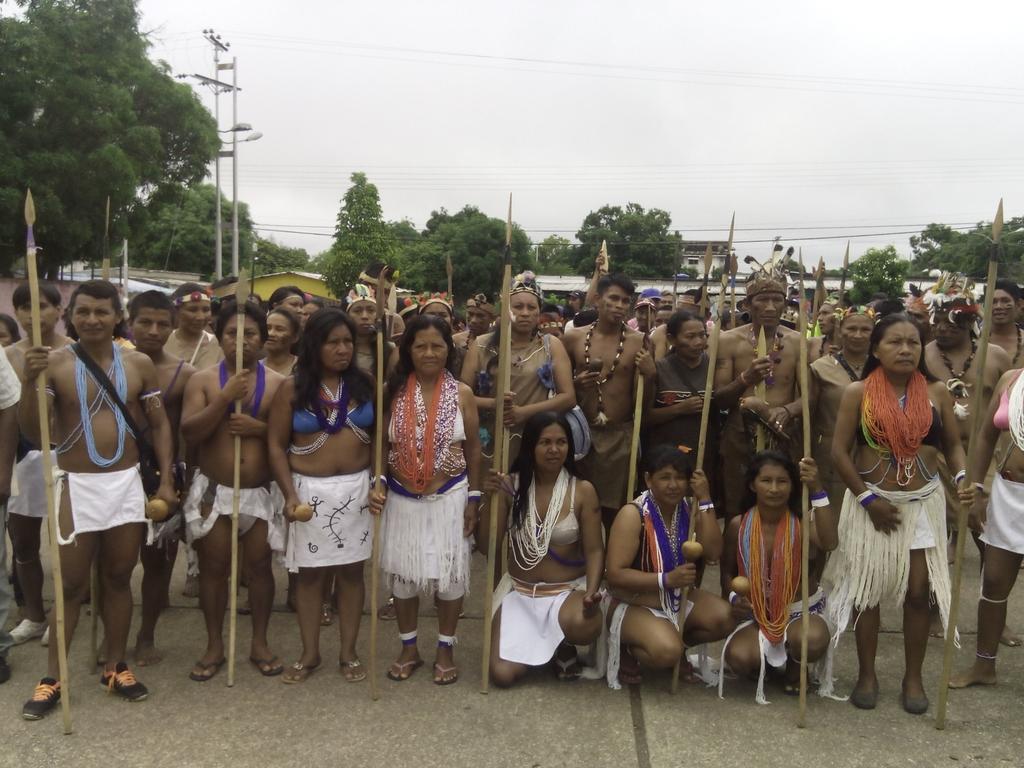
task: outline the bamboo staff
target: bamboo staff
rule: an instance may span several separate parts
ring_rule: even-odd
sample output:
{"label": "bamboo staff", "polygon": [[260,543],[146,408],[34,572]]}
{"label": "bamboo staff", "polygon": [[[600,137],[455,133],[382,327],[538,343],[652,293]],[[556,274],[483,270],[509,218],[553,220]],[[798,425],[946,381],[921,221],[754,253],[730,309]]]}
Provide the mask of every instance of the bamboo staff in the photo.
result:
{"label": "bamboo staff", "polygon": [[[98,559],[94,559],[90,567],[90,657],[92,669],[96,667],[99,662],[98,630],[99,606],[102,601],[102,587],[99,575]],[[101,278],[106,281],[110,281],[111,268],[109,250],[110,200],[109,194],[106,199],[104,232],[102,248]]]}
{"label": "bamboo staff", "polygon": [[[507,471],[508,451],[504,421],[505,405],[505,394],[510,390],[511,326],[510,299],[511,274],[512,198],[510,193],[503,260],[503,270],[499,324],[498,378],[495,388],[494,454],[493,465],[503,472]],[[484,601],[481,693],[487,694],[489,690],[489,666],[492,632],[492,612],[497,544],[497,523],[500,500],[500,493],[496,492],[491,494],[490,500],[486,578]]]}
{"label": "bamboo staff", "polygon": [[455,302],[453,290],[453,265],[450,254],[446,254],[447,295],[447,297],[453,308],[455,306]]}
{"label": "bamboo staff", "polygon": [[[760,453],[766,446],[766,433],[764,425],[759,421],[756,429],[755,446],[756,452]],[[759,331],[756,349],[756,358],[761,359],[767,355],[767,343],[764,329],[762,326]],[[755,385],[755,396],[763,402],[766,398],[766,384],[763,378]]]}
{"label": "bamboo staff", "polygon": [[[720,337],[723,325],[723,314],[719,311],[709,342],[708,351],[708,370],[706,375],[696,459],[696,469],[703,469],[713,393],[715,371],[717,360]],[[696,540],[696,530],[695,521],[699,511],[699,499],[695,499],[691,511],[687,543],[684,547],[684,555],[687,562],[692,562],[702,556],[702,547]],[[690,595],[689,588],[680,604],[679,631],[681,647],[685,647],[682,643],[685,626],[686,603]],[[681,659],[675,663],[672,674],[671,691],[674,695],[678,689],[679,672],[681,664]],[[721,277],[720,300],[724,299],[729,273],[723,266]],[[727,254],[731,252],[734,231],[735,217],[734,212],[730,226]]]}
{"label": "bamboo staff", "polygon": [[[71,734],[72,728],[70,705],[69,674],[65,627],[63,581],[58,540],[59,520],[50,446],[50,427],[46,386],[46,372],[42,371],[38,376],[35,383],[45,492],[52,575],[54,586],[54,610],[56,637],[51,639],[57,646],[63,726],[65,734]],[[33,347],[42,347],[39,288],[33,227],[36,217],[32,194],[28,189],[24,210],[27,233],[26,256],[26,270],[29,281]],[[96,613],[96,594],[93,593],[93,615]]]}
{"label": "bamboo staff", "polygon": [[709,277],[713,261],[713,255],[711,243],[709,242],[706,247],[704,258],[701,296],[699,303],[699,315],[703,323],[708,305],[708,289]]}
{"label": "bamboo staff", "polygon": [[[801,517],[801,630],[798,727],[803,728],[806,724],[808,636],[810,630],[809,601],[809,527],[808,512],[810,500],[808,486],[802,485]],[[803,456],[808,458],[811,454],[811,433],[809,399],[809,372],[807,326],[807,314],[804,307],[804,266],[801,251],[799,257],[800,276],[799,281],[800,304],[799,311],[799,382],[802,414]]]}
{"label": "bamboo staff", "polygon": [[[815,291],[813,301],[813,310],[812,315],[816,323],[820,308],[825,300],[824,275],[825,267],[823,257],[821,257],[815,272]],[[800,298],[801,304],[804,300],[802,294]]]}
{"label": "bamboo staff", "polygon": [[842,308],[845,296],[845,288],[849,265],[850,243],[848,240],[844,257],[837,303],[837,308]]}
{"label": "bamboo staff", "polygon": [[628,468],[627,492],[629,500],[635,498],[637,475],[637,466],[644,399],[645,379],[636,366],[635,375],[635,399]]}
{"label": "bamboo staff", "polygon": [[[982,400],[985,372],[991,327],[993,297],[996,283],[1003,225],[1003,203],[1000,199],[992,228],[991,245],[984,302],[983,325],[978,349],[974,389],[976,400],[971,409],[969,427],[969,439],[966,460],[965,487],[970,487],[973,482],[973,459],[976,453],[979,419],[984,410]],[[949,683],[952,670],[955,637],[960,597],[965,542],[968,537],[967,519],[969,510],[962,504],[958,506],[957,523],[958,531],[952,585],[952,596],[946,632],[936,720],[936,728],[940,730],[945,728]]]}
{"label": "bamboo staff", "polygon": [[730,329],[736,328],[738,319],[738,311],[736,303],[736,281],[738,269],[738,258],[733,252],[730,256],[730,306],[731,318]]}
{"label": "bamboo staff", "polygon": [[[241,472],[241,436],[235,435],[233,441],[233,487],[231,525],[231,564],[229,590],[229,629],[227,685],[231,688],[234,684],[235,661],[236,657],[238,565],[238,544]],[[235,375],[243,369],[243,351],[245,316],[244,308],[248,299],[247,286],[247,279],[244,268],[237,277],[235,293],[236,307]],[[239,398],[234,404],[235,413],[239,415],[242,411],[242,402]]]}
{"label": "bamboo staff", "polygon": [[[392,269],[385,265],[380,270],[375,295],[377,311],[375,403],[374,471],[376,477],[375,481],[378,491],[384,491],[384,477],[386,468],[383,461],[384,427],[384,382],[385,366],[384,355],[387,326],[385,301],[389,282],[392,278]],[[378,610],[379,574],[382,541],[381,537],[382,515],[376,515],[374,521],[371,581],[370,686],[372,700],[376,701],[379,697],[376,666],[379,623]]]}

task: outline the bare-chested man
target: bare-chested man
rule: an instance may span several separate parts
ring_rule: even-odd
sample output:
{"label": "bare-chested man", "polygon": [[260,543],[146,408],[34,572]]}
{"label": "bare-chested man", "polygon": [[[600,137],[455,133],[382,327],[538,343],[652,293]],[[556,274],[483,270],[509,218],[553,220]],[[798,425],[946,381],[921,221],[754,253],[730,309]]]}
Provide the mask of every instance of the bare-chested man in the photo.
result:
{"label": "bare-chested man", "polygon": [[[213,677],[224,663],[223,621],[228,603],[228,583],[231,561],[234,436],[241,436],[240,566],[247,575],[252,624],[250,660],[264,676],[279,675],[284,667],[268,646],[267,631],[274,593],[274,582],[271,570],[272,551],[283,551],[285,526],[281,506],[272,493],[267,448],[267,421],[272,398],[284,378],[264,365],[258,356],[267,337],[266,318],[255,304],[245,303],[242,345],[243,370],[235,371],[236,306],[229,300],[218,314],[215,331],[225,358],[219,365],[194,373],[185,390],[181,431],[190,448],[197,448],[197,464],[183,508],[187,541],[194,544],[199,556],[200,603],[206,623],[208,638],[206,650],[191,670],[190,678],[200,683]],[[242,400],[241,413],[234,413],[235,400]]]}
{"label": "bare-chested man", "polygon": [[[176,502],[172,481],[172,441],[168,422],[161,404],[157,373],[151,360],[139,352],[121,349],[112,341],[116,325],[122,320],[120,297],[115,286],[103,280],[83,282],[71,297],[69,316],[81,342],[55,351],[34,347],[24,351],[24,381],[33,381],[46,370],[52,400],[58,461],[63,477],[59,503],[60,555],[63,580],[65,634],[69,647],[89,585],[91,562],[98,557],[106,638],[106,660],[100,682],[131,702],[146,698],[148,691],[124,663],[132,610],[130,581],[145,533],[146,497],[138,467],[139,451],[119,407],[89,371],[82,359],[88,355],[107,376],[136,424],[147,423],[162,478],[156,496],[173,508]],[[61,694],[58,678],[58,649],[55,635],[49,646],[49,670],[22,709],[25,719],[38,720],[56,706]],[[19,415],[20,427],[29,439],[39,444],[39,413],[35,396],[21,400]]]}
{"label": "bare-chested man", "polygon": [[588,327],[570,331],[563,340],[573,366],[577,399],[590,424],[592,448],[579,465],[582,475],[592,483],[597,491],[606,527],[610,526],[617,512],[627,500],[628,469],[635,398],[636,368],[645,378],[647,391],[651,391],[655,370],[654,360],[647,351],[643,334],[628,328],[625,322],[635,286],[625,275],[616,274],[601,277],[597,284],[597,321]]}
{"label": "bare-chested man", "polygon": [[[740,501],[747,490],[744,481],[749,461],[754,456],[757,428],[764,429],[767,446],[792,454],[796,443],[792,440],[794,421],[800,414],[797,393],[797,369],[799,358],[799,334],[780,325],[786,306],[786,280],[782,271],[773,274],[757,273],[748,282],[746,303],[751,323],[721,333],[715,376],[715,402],[730,410],[721,437],[726,521],[743,512]],[[756,355],[757,339],[763,329],[768,353],[760,359]],[[755,386],[763,381],[765,385],[764,400],[754,396]]]}
{"label": "bare-chested man", "polygon": [[1009,356],[1011,369],[1020,367],[1024,358],[1024,331],[1017,325],[1018,315],[1017,306],[1022,297],[1022,292],[1015,282],[1001,279],[996,282],[992,306],[992,324],[990,341],[1003,349]]}
{"label": "bare-chested man", "polygon": [[[165,346],[174,326],[174,305],[166,295],[155,289],[135,295],[129,306],[129,327],[137,350],[150,358],[156,368],[163,407],[169,422],[176,459],[180,459],[178,436],[185,388],[195,369],[186,362],[165,351]],[[169,605],[169,586],[183,527],[183,515],[179,510],[165,521],[155,525],[152,544],[144,545],[140,554],[143,567],[141,621],[135,648],[136,663],[141,666],[159,663],[161,656],[154,646],[155,627],[160,614]],[[184,484],[184,462],[175,461],[175,491],[182,492]]]}
{"label": "bare-chested man", "polygon": [[[13,565],[24,600],[19,624],[10,631],[15,645],[40,637],[45,645],[48,641],[48,626],[42,598],[44,574],[40,559],[41,527],[47,512],[41,450],[20,434],[18,444],[16,475],[18,493],[11,497],[8,507],[8,530],[12,541]],[[62,300],[60,291],[51,283],[41,283],[39,287],[41,337],[43,346],[56,351],[71,342],[57,330]],[[14,289],[12,301],[17,319],[26,336],[5,350],[14,371],[20,374],[24,368],[24,352],[32,347],[31,302],[28,282]],[[25,391],[31,391],[31,382],[21,382]]]}

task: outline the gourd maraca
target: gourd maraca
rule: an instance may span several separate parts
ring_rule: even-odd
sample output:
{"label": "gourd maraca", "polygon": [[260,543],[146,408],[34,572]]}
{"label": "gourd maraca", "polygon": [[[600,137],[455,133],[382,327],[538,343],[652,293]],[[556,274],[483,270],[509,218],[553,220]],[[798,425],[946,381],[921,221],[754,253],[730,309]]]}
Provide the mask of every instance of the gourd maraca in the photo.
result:
{"label": "gourd maraca", "polygon": [[292,519],[297,522],[307,522],[313,517],[313,508],[308,504],[303,503],[297,505],[294,509],[291,514]]}
{"label": "gourd maraca", "polygon": [[750,582],[748,578],[743,576],[737,576],[731,580],[731,590],[741,597],[748,597],[750,593]]}
{"label": "gourd maraca", "polygon": [[701,558],[703,551],[702,545],[697,540],[687,540],[682,545],[682,552],[686,562],[695,562]]}
{"label": "gourd maraca", "polygon": [[147,518],[153,522],[163,522],[168,518],[170,511],[168,504],[162,499],[154,497],[148,500],[145,513]]}

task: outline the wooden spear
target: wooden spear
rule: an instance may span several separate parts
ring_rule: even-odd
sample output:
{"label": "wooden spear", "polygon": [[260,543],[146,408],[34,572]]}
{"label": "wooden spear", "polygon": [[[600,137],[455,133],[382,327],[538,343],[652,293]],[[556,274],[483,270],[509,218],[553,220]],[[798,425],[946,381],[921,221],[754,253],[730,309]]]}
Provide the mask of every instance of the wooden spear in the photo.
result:
{"label": "wooden spear", "polygon": [[[813,307],[812,316],[816,323],[820,308],[825,300],[824,275],[825,267],[823,257],[821,257],[815,272],[815,291],[813,299]],[[800,298],[801,306],[804,299],[803,294]]]}
{"label": "wooden spear", "polygon": [[734,254],[730,254],[730,280],[731,284],[730,293],[730,306],[731,318],[730,329],[737,327],[738,313],[736,302],[736,281],[738,269],[738,257]]}
{"label": "wooden spear", "polygon": [[709,242],[706,247],[703,266],[703,272],[701,296],[699,304],[699,312],[702,322],[706,316],[706,312],[708,305],[708,289],[709,277],[713,261],[712,244]]}
{"label": "wooden spear", "polygon": [[447,295],[447,298],[453,308],[455,307],[455,302],[453,290],[453,266],[450,254],[446,254]]}
{"label": "wooden spear", "polygon": [[[235,435],[233,441],[233,487],[231,525],[231,565],[229,585],[229,630],[227,686],[232,687],[234,683],[236,652],[237,626],[238,552],[239,514],[240,505],[241,439],[240,435]],[[244,268],[237,277],[235,293],[236,313],[235,362],[234,373],[239,373],[243,368],[243,349],[245,333],[245,305],[248,300],[248,286]],[[235,413],[239,415],[242,411],[242,402],[239,398],[234,404]]]}
{"label": "wooden spear", "polygon": [[[46,503],[52,574],[54,586],[54,624],[56,628],[56,637],[50,639],[57,644],[63,726],[65,734],[72,734],[68,662],[65,627],[63,582],[58,539],[59,521],[50,447],[50,426],[46,388],[46,372],[42,371],[35,382]],[[26,270],[29,282],[32,331],[32,343],[35,348],[43,346],[41,329],[39,285],[33,227],[36,217],[32,194],[28,189],[25,204],[24,213],[27,229]],[[97,610],[94,594],[93,614]]]}
{"label": "wooden spear", "polygon": [[[713,394],[714,380],[720,337],[723,326],[722,312],[719,311],[710,337],[708,349],[708,370],[706,375],[695,469],[703,469]],[[699,511],[699,499],[695,498],[691,508],[687,545],[691,554],[696,556],[692,559],[699,559],[702,553],[702,547],[696,540],[696,530],[695,521]],[[685,647],[682,642],[685,626],[685,607],[690,595],[689,588],[680,604],[679,631],[681,647]],[[681,659],[676,662],[673,670],[671,688],[673,694],[677,692]],[[720,301],[725,298],[729,272],[723,264],[720,291]],[[729,241],[726,253],[731,253],[734,230],[735,212],[730,225]],[[693,560],[687,557],[688,562]]]}
{"label": "wooden spear", "polygon": [[837,308],[842,308],[844,302],[846,281],[848,272],[850,248],[850,242],[848,241],[846,248],[844,257],[837,303]]}
{"label": "wooden spear", "polygon": [[[979,417],[985,410],[982,398],[984,379],[991,328],[992,306],[997,276],[1003,223],[1003,203],[1000,199],[992,228],[991,245],[984,302],[983,324],[978,348],[974,387],[975,401],[972,405],[969,420],[969,438],[966,462],[965,487],[970,487],[974,481],[983,479],[973,477],[973,460],[977,447]],[[952,595],[947,624],[936,720],[936,729],[943,730],[945,726],[949,684],[952,668],[961,586],[965,540],[969,538],[967,520],[969,510],[960,503],[957,515],[957,538],[952,585]]]}
{"label": "wooden spear", "polygon": [[[386,468],[384,464],[383,454],[385,417],[384,413],[385,339],[387,330],[385,301],[393,269],[386,265],[381,268],[375,290],[377,314],[375,389],[374,462],[375,483],[379,491],[383,491]],[[382,541],[381,537],[382,515],[375,515],[374,522],[373,547],[371,569],[371,610],[370,659],[371,698],[375,701],[379,699],[377,668],[377,650],[379,623],[378,610],[379,576]]]}
{"label": "wooden spear", "polygon": [[[756,452],[759,453],[766,449],[766,432],[764,426],[759,419],[756,430],[755,445]],[[762,326],[759,330],[755,355],[757,359],[764,358],[767,354],[767,342],[764,329]],[[755,396],[763,402],[766,398],[766,384],[763,378],[755,386]]]}
{"label": "wooden spear", "polygon": [[106,281],[110,280],[109,234],[110,212],[110,196],[108,195],[106,199],[105,225],[101,268],[101,278]]}
{"label": "wooden spear", "polygon": [[[505,394],[510,390],[511,334],[510,296],[511,278],[512,198],[510,193],[506,230],[506,237],[503,258],[503,270],[499,324],[498,374],[495,391],[494,457],[493,466],[503,473],[507,472],[508,450],[504,421],[505,405]],[[492,632],[492,610],[497,552],[497,523],[501,492],[494,492],[490,498],[486,579],[486,588],[484,599],[481,693],[487,694],[489,690],[489,666]]]}
{"label": "wooden spear", "polygon": [[[810,630],[809,615],[809,521],[808,517],[809,501],[809,488],[803,484],[802,489],[801,516],[801,628],[798,727],[803,728],[806,724],[808,636]],[[799,318],[799,382],[802,414],[803,454],[805,458],[811,456],[811,433],[809,399],[809,372],[807,326],[807,314],[804,308],[804,267],[801,250],[798,254],[799,262],[799,293],[800,297]]]}

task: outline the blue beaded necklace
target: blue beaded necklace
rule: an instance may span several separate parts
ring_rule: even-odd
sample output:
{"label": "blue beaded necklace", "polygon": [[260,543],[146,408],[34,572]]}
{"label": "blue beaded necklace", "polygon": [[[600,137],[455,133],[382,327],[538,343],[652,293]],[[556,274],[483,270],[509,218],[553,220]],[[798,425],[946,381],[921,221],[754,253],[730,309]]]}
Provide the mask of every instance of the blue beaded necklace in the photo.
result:
{"label": "blue beaded necklace", "polygon": [[[94,378],[80,357],[76,355],[75,368],[76,391],[80,407],[81,432],[84,437],[89,460],[98,467],[109,467],[120,461],[123,456],[127,427],[121,408],[114,403],[104,387],[94,379],[98,390],[98,395],[91,408],[87,400],[87,387],[86,376]],[[117,445],[114,455],[109,458],[103,457],[96,447],[92,424],[92,417],[105,402],[109,406],[115,417],[117,428]],[[112,344],[113,358],[110,376],[118,397],[124,402],[127,398],[127,379],[121,354],[116,344]]]}

